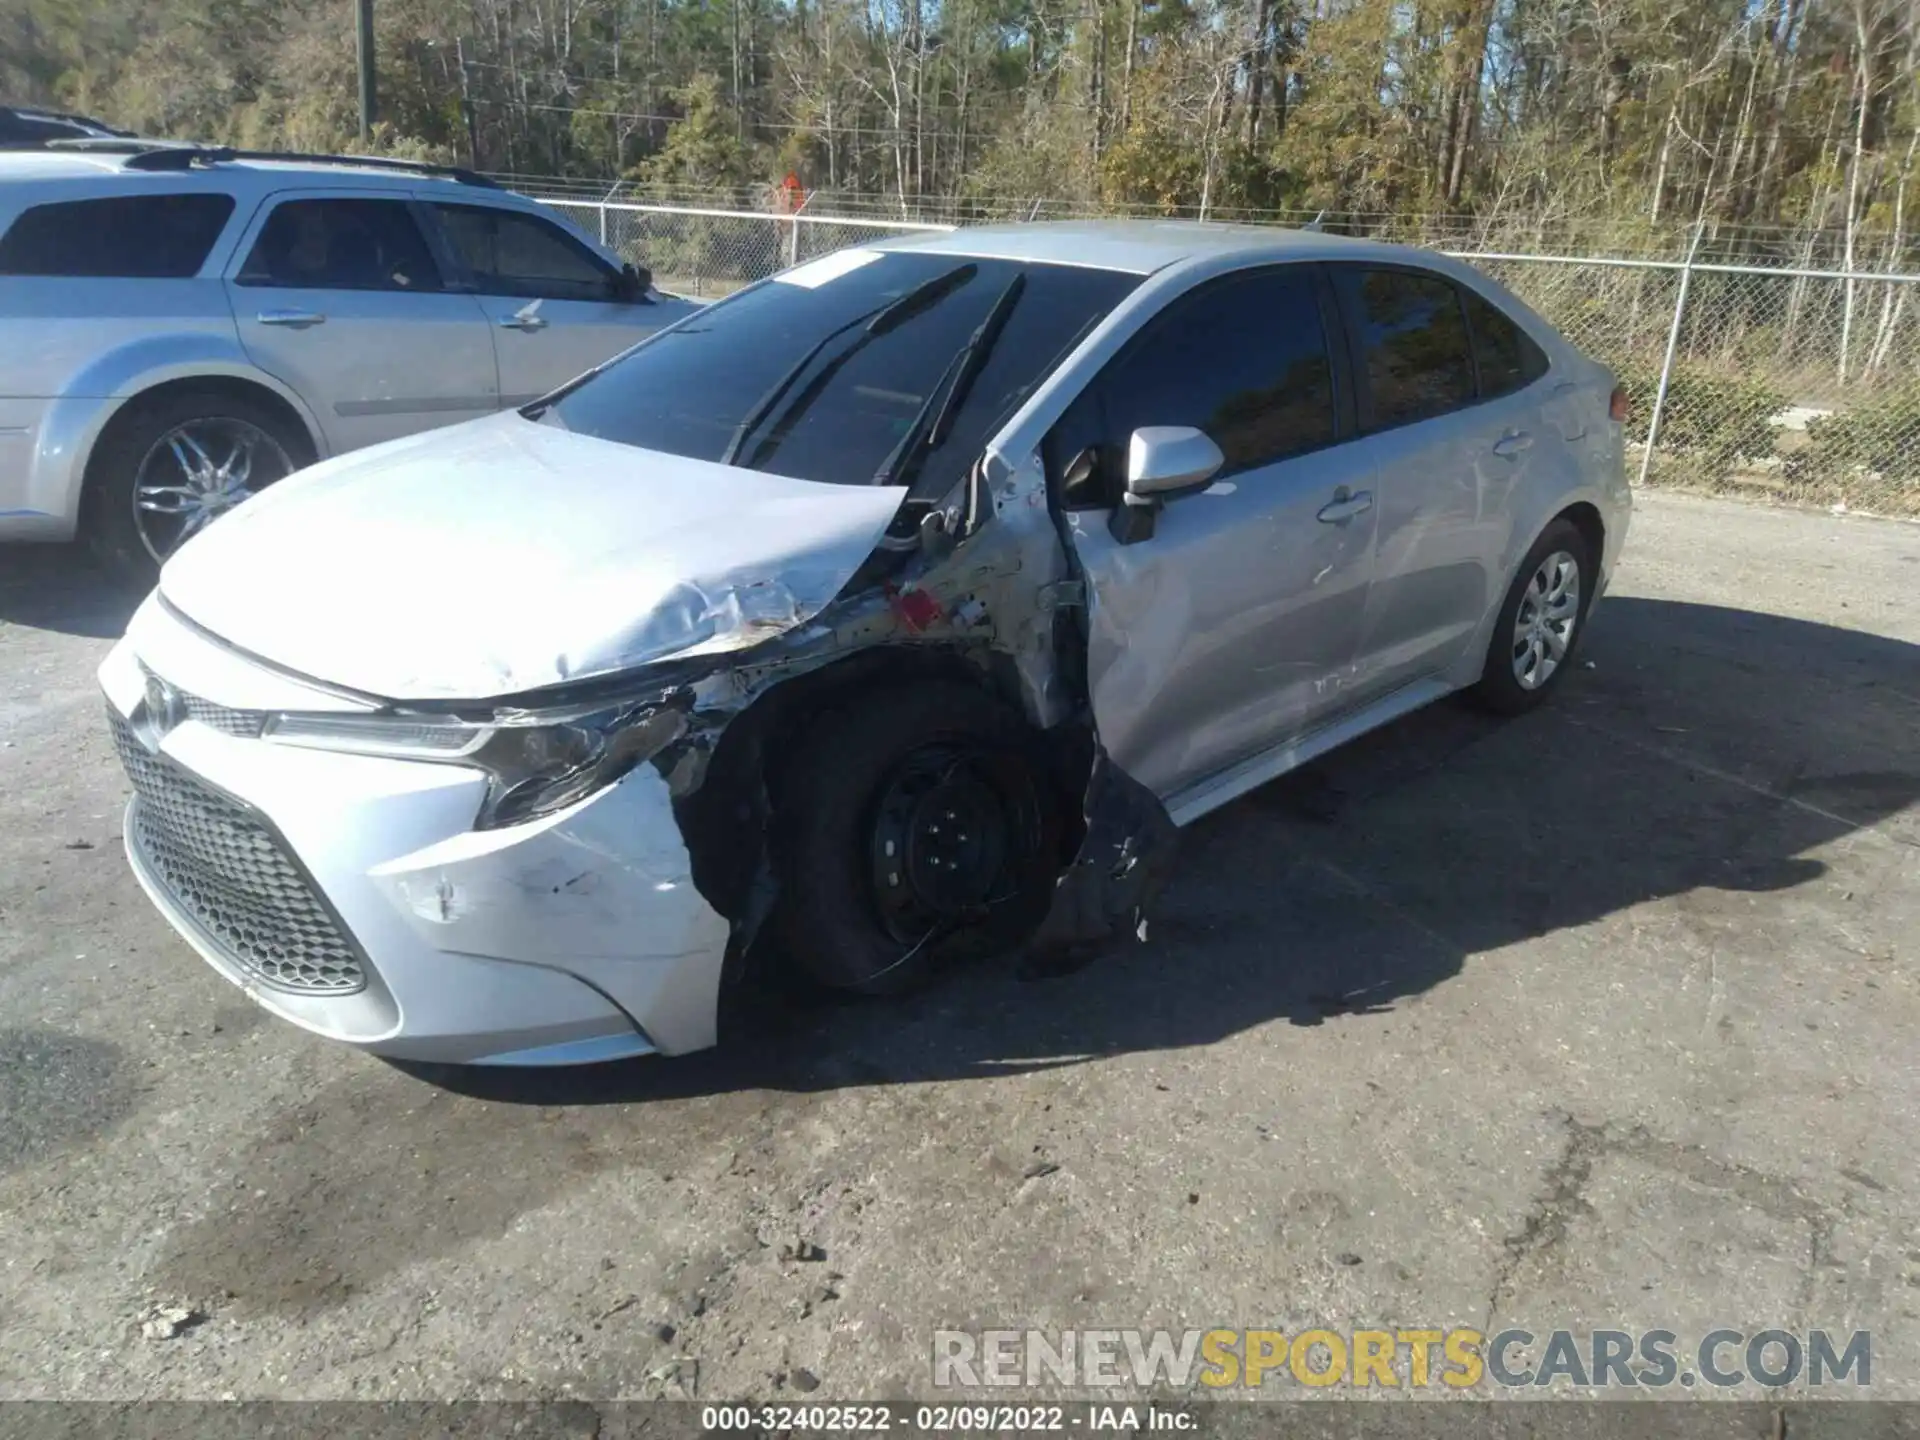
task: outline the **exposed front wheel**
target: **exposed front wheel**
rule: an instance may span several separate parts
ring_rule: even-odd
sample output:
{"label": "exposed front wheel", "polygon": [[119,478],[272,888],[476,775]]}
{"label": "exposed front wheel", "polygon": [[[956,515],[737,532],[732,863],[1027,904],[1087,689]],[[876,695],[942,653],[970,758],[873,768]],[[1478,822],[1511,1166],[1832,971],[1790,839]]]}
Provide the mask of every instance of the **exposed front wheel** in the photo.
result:
{"label": "exposed front wheel", "polygon": [[959,682],[940,680],[865,693],[816,718],[785,772],[776,831],[782,937],[789,954],[810,977],[833,988],[888,994],[909,988],[942,961],[1008,950],[1026,937],[1045,915],[1058,865],[1059,809],[1038,748],[1023,720],[984,692]]}
{"label": "exposed front wheel", "polygon": [[144,586],[152,584],[165,560],[192,536],[254,494],[312,460],[311,444],[276,414],[248,400],[218,393],[180,392],[134,408],[113,421],[90,464],[85,516],[87,537],[97,557],[116,576]]}

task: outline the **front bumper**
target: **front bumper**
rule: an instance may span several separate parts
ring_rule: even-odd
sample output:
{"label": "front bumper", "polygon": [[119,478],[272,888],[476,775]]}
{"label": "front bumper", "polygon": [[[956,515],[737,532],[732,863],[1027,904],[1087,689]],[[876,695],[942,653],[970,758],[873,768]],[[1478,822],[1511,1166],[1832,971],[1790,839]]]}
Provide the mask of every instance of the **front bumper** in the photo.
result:
{"label": "front bumper", "polygon": [[[558,815],[508,830],[473,831],[486,780],[466,767],[309,750],[253,738],[231,719],[270,710],[358,707],[251,664],[178,622],[151,598],[99,671],[119,743],[136,783],[124,833],[134,873],[164,915],[213,967],[268,1010],[311,1031],[395,1058],[458,1063],[555,1064],[694,1050],[712,1044],[727,925],[696,890],[663,780],[648,766]],[[150,674],[195,699],[163,734],[147,708]]]}

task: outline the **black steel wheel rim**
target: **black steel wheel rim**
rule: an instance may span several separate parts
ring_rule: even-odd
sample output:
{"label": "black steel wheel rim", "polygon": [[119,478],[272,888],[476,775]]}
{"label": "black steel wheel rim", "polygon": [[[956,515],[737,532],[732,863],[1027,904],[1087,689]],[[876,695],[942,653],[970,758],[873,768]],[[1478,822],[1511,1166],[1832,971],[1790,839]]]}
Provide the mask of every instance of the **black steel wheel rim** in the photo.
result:
{"label": "black steel wheel rim", "polygon": [[1030,785],[1019,762],[965,745],[931,745],[908,754],[883,783],[875,803],[869,837],[872,890],[876,912],[886,933],[897,942],[918,946],[936,933],[977,922],[1013,895],[1023,823],[1031,821]]}

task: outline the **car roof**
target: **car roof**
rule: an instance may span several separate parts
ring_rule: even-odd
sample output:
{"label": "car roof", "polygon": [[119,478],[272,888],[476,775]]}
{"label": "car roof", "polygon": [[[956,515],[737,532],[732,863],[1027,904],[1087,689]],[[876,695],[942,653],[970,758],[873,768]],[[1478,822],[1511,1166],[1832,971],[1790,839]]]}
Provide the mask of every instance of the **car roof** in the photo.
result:
{"label": "car roof", "polygon": [[1047,262],[1146,275],[1180,262],[1207,257],[1239,257],[1247,260],[1374,259],[1400,258],[1429,267],[1435,259],[1431,252],[1302,229],[1178,220],[1074,220],[965,227],[949,232],[922,232],[892,236],[866,246],[872,249],[907,249],[969,257]]}
{"label": "car roof", "polygon": [[40,150],[0,151],[0,181],[112,179],[123,184],[156,183],[178,190],[183,180],[204,183],[216,189],[223,174],[232,176],[234,172],[280,181],[298,177],[303,183],[324,184],[329,181],[357,186],[390,184],[407,190],[433,182],[461,185],[453,174],[436,172],[433,168],[401,168],[377,162],[356,164],[354,157],[306,157],[220,156],[214,164],[161,169],[131,164],[139,155],[174,147],[158,143],[143,151],[122,149],[110,141],[97,148],[63,145]]}

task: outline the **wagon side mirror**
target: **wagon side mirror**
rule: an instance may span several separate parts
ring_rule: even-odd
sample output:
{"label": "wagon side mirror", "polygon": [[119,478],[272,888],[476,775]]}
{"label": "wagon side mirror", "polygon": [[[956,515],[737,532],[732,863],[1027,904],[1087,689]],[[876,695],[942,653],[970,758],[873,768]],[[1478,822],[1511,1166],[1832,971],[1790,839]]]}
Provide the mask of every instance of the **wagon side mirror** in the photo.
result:
{"label": "wagon side mirror", "polygon": [[616,284],[616,299],[623,303],[642,303],[647,301],[652,282],[651,272],[646,268],[626,263]]}

